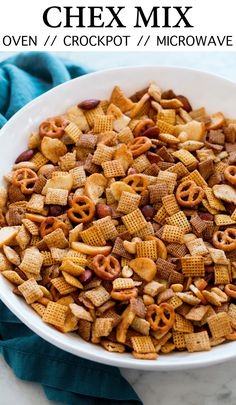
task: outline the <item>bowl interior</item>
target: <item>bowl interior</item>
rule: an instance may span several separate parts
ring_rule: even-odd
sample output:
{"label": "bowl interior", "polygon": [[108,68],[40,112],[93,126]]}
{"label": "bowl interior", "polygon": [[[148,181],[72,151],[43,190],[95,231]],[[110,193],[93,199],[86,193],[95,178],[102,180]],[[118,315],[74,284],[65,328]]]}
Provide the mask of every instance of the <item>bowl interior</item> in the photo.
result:
{"label": "bowl interior", "polygon": [[[183,94],[188,97],[194,108],[205,106],[209,113],[221,111],[229,117],[235,117],[236,84],[219,77],[197,71],[187,69],[163,67],[131,67],[127,68],[116,69],[90,74],[66,83],[44,94],[30,103],[16,114],[4,127],[0,132],[0,180],[2,184],[2,176],[9,172],[15,159],[22,151],[26,149],[28,137],[31,131],[37,130],[38,126],[45,118],[63,113],[69,107],[84,99],[93,98],[108,98],[113,87],[117,84],[129,95],[138,90],[147,86],[150,80],[154,80],[164,89],[172,89],[178,94]],[[62,334],[43,322],[33,310],[21,299],[12,293],[12,285],[4,278],[0,276],[0,298],[18,318],[39,335],[48,341],[62,349],[84,358],[121,367],[151,370],[161,370],[190,368],[218,363],[236,356],[236,342],[230,343],[213,348],[210,352],[187,354],[189,353],[174,353],[160,357],[157,361],[146,361],[135,359],[130,354],[118,354],[108,352],[98,346],[85,342],[75,334]]]}

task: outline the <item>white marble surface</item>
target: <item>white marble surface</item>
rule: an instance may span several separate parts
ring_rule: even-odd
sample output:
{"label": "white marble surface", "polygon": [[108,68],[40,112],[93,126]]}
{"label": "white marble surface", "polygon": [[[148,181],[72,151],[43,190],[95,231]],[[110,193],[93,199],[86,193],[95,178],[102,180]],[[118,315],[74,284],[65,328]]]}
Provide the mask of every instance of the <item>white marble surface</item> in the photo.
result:
{"label": "white marble surface", "polygon": [[[236,360],[232,360],[231,362],[202,369],[184,371],[166,372],[147,372],[131,370],[122,370],[122,373],[132,385],[139,395],[145,405],[167,405],[171,404],[180,405],[236,405]],[[87,53],[81,54],[77,53],[61,54],[57,56],[67,57],[80,63],[84,66],[94,70],[111,67],[129,65],[142,65],[146,64],[186,66],[208,71],[224,76],[232,80],[236,81],[236,53],[158,53],[108,53]],[[42,389],[39,385],[17,380],[1,357],[0,360],[0,405],[48,405],[53,403],[46,399]],[[11,55],[9,53],[0,53],[0,60]]]}

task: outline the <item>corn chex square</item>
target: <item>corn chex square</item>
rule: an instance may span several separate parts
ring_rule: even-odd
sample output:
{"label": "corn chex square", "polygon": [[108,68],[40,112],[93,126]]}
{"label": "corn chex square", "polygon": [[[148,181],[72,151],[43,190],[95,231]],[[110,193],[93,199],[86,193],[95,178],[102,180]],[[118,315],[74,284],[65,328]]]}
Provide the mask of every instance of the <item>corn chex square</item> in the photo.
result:
{"label": "corn chex square", "polygon": [[22,284],[18,286],[19,291],[21,292],[27,303],[27,304],[31,304],[43,297],[43,293],[40,288],[35,279],[32,278],[28,280],[23,282]]}
{"label": "corn chex square", "polygon": [[122,217],[122,220],[128,230],[131,234],[133,234],[139,231],[147,225],[147,222],[140,209],[137,209]]}
{"label": "corn chex square", "polygon": [[107,291],[103,286],[100,286],[96,288],[85,292],[85,296],[97,307],[99,307],[110,299],[110,295]]}
{"label": "corn chex square", "polygon": [[182,270],[182,272],[185,276],[190,277],[204,277],[205,275],[205,269],[204,262],[204,258],[200,256],[192,256],[190,257],[186,256],[181,258]]}
{"label": "corn chex square", "polygon": [[155,352],[155,348],[151,339],[151,337],[147,336],[133,336],[132,338],[131,336],[131,341],[134,351],[138,353],[153,353]]}
{"label": "corn chex square", "polygon": [[185,337],[185,341],[188,352],[192,352],[207,351],[211,350],[210,340],[208,335],[207,331],[202,331],[202,332],[186,334]]}
{"label": "corn chex square", "polygon": [[231,327],[230,320],[230,319],[227,313],[225,312],[221,312],[214,315],[210,316],[207,320],[211,333],[213,338],[218,338],[226,336],[233,332]]}
{"label": "corn chex square", "polygon": [[44,257],[36,247],[32,246],[33,247],[28,248],[25,250],[23,259],[20,265],[19,266],[20,269],[25,272],[26,271],[35,274],[39,274],[43,263]]}
{"label": "corn chex square", "polygon": [[50,301],[47,306],[42,318],[43,321],[57,327],[64,327],[64,325],[68,311],[68,307],[64,305],[53,302]]}
{"label": "corn chex square", "polygon": [[137,209],[139,205],[141,198],[141,197],[139,194],[127,192],[128,191],[123,191],[120,198],[117,209],[117,211],[122,212],[126,214],[128,214],[133,211]]}

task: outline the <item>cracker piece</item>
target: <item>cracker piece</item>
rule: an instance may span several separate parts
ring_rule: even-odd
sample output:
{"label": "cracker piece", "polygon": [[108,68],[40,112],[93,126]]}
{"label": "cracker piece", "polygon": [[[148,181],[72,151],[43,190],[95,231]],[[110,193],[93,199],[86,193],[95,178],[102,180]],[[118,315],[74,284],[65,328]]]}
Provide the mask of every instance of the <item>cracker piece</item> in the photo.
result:
{"label": "cracker piece", "polygon": [[226,312],[220,312],[220,313],[210,316],[207,320],[209,328],[213,338],[219,338],[224,337],[232,333],[232,330],[230,322],[230,318]]}
{"label": "cracker piece", "polygon": [[186,334],[185,337],[185,341],[188,352],[193,353],[191,352],[208,351],[211,349],[210,340],[207,331],[202,331],[202,332]]}
{"label": "cracker piece", "polygon": [[187,232],[191,231],[191,227],[188,220],[183,211],[179,211],[176,213],[171,215],[170,217],[166,218],[166,224],[176,226],[182,229],[184,233],[189,233]]}
{"label": "cracker piece", "polygon": [[214,194],[217,198],[227,202],[233,202],[235,205],[236,201],[236,191],[232,186],[225,184],[218,184],[213,186],[212,190]]}
{"label": "cracker piece", "polygon": [[231,280],[230,279],[229,266],[224,264],[215,264],[214,269],[215,284],[221,284],[225,285],[230,283]]}
{"label": "cracker piece", "polygon": [[132,298],[130,301],[130,308],[131,312],[135,314],[137,316],[141,318],[145,318],[146,314],[146,308],[143,301],[141,297],[136,297],[138,298]]}
{"label": "cracker piece", "polygon": [[50,301],[47,306],[42,318],[43,321],[52,325],[63,328],[66,318],[66,316],[68,312],[68,307],[64,305],[59,304],[55,302]]}
{"label": "cracker piece", "polygon": [[110,161],[111,161],[114,153],[114,149],[111,147],[107,146],[103,144],[99,144],[97,147],[96,151],[95,151],[92,159],[92,163],[97,164],[95,165],[100,165],[105,162]]}
{"label": "cracker piece", "polygon": [[58,290],[61,295],[66,295],[77,290],[77,287],[75,287],[65,281],[64,277],[56,277],[51,280],[52,285]]}
{"label": "cracker piece", "polygon": [[212,259],[215,264],[219,264],[228,265],[229,263],[229,262],[225,254],[225,252],[220,249],[210,248],[208,250]]}
{"label": "cracker piece", "polygon": [[204,277],[205,275],[205,269],[204,262],[204,258],[200,256],[194,256],[196,257],[190,256],[192,257],[185,257],[181,258],[182,270],[183,274],[187,277]]}
{"label": "cracker piece", "polygon": [[150,360],[154,360],[158,359],[158,354],[156,353],[138,353],[134,351],[133,350],[132,355],[137,359]]}
{"label": "cracker piece", "polygon": [[121,177],[125,176],[125,172],[121,161],[119,160],[110,160],[112,161],[107,161],[102,163],[101,165],[104,172],[104,175],[106,178]]}
{"label": "cracker piece", "polygon": [[38,213],[42,213],[44,209],[45,197],[41,195],[37,194],[32,194],[28,203],[27,204],[27,210],[33,212]]}
{"label": "cracker piece", "polygon": [[106,245],[106,241],[103,234],[101,230],[98,225],[93,225],[87,229],[81,232],[80,231],[80,236],[85,244],[92,246],[104,246]]}
{"label": "cracker piece", "polygon": [[208,187],[204,189],[206,197],[211,208],[212,208],[218,211],[225,211],[225,208],[221,201],[217,198],[215,196],[211,188]]}
{"label": "cracker piece", "polygon": [[188,248],[191,255],[192,256],[203,256],[208,254],[208,250],[206,247],[204,242],[202,238],[196,238],[198,239],[194,239],[186,243],[187,248]]}
{"label": "cracker piece", "polygon": [[100,286],[92,290],[88,291],[85,292],[85,296],[94,304],[94,306],[98,307],[100,306],[110,299],[110,295],[104,287]]}
{"label": "cracker piece", "polygon": [[65,237],[63,230],[60,228],[57,229],[44,237],[43,240],[47,245],[49,249],[54,248],[64,249],[68,247],[68,242],[66,238]]}
{"label": "cracker piece", "polygon": [[113,328],[113,319],[105,318],[97,318],[94,325],[94,333],[95,337],[107,337],[111,332]]}
{"label": "cracker piece", "polygon": [[38,274],[40,273],[41,268],[43,264],[44,257],[36,247],[32,246],[33,247],[28,248],[25,250],[23,259],[19,267],[23,272],[29,272],[37,275]]}
{"label": "cracker piece", "polygon": [[183,241],[184,232],[183,231],[179,226],[168,225],[164,225],[162,234],[161,239],[168,242],[180,243],[180,245]]}
{"label": "cracker piece", "polygon": [[157,245],[155,240],[146,240],[148,241],[137,242],[136,245],[136,253],[137,257],[148,257],[151,259],[156,260],[158,255]]}
{"label": "cracker piece", "polygon": [[30,278],[29,280],[25,281],[20,285],[18,287],[19,290],[25,299],[27,303],[27,304],[31,304],[43,297],[43,293],[34,278]]}
{"label": "cracker piece", "polygon": [[137,209],[122,217],[122,220],[128,230],[131,234],[133,234],[139,231],[147,225],[145,218],[140,210],[141,209]]}
{"label": "cracker piece", "polygon": [[176,331],[184,333],[193,333],[193,325],[191,321],[184,318],[184,317],[177,313],[175,313],[175,322],[173,326],[173,330]]}
{"label": "cracker piece", "polygon": [[147,336],[133,336],[132,338],[131,336],[131,341],[134,351],[138,353],[145,354],[149,353],[153,353],[155,352],[155,348],[151,339],[151,337]]}

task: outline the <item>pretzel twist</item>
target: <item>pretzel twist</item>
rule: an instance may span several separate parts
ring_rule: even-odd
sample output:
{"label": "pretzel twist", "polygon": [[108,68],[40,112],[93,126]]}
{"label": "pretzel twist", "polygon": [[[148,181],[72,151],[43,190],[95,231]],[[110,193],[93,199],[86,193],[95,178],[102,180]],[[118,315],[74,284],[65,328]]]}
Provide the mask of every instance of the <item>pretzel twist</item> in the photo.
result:
{"label": "pretzel twist", "polygon": [[152,144],[151,140],[149,138],[142,136],[140,136],[135,138],[127,144],[129,149],[132,153],[133,157],[137,157],[149,150],[151,148]]}
{"label": "pretzel twist", "polygon": [[68,216],[71,221],[77,223],[83,223],[91,221],[94,217],[95,213],[95,205],[91,199],[89,197],[81,195],[77,195],[72,198],[70,205],[71,203],[71,207],[67,212]]}
{"label": "pretzel twist", "polygon": [[149,305],[147,310],[146,317],[147,320],[150,324],[151,329],[158,333],[158,334],[162,335],[168,332],[170,328],[172,328],[174,324],[175,319],[175,315],[173,307],[167,303],[163,303],[158,306],[159,305],[153,304]]}
{"label": "pretzel twist", "polygon": [[94,257],[94,258],[92,263],[95,274],[103,280],[113,281],[119,275],[120,271],[120,265],[118,260],[114,257],[110,255],[106,256],[102,255],[103,254],[99,254]]}
{"label": "pretzel twist", "polygon": [[132,298],[136,298],[138,294],[138,292],[136,288],[132,288],[130,289],[126,289],[118,291],[111,291],[111,297],[116,300],[122,301],[126,300],[130,300]]}
{"label": "pretzel twist", "polygon": [[131,186],[134,191],[139,194],[143,194],[145,190],[146,190],[149,183],[147,178],[141,174],[134,174],[126,177],[123,181],[130,186]]}
{"label": "pretzel twist", "polygon": [[65,131],[65,127],[66,127],[68,123],[64,117],[63,116],[59,116],[54,118],[53,118],[43,122],[40,126],[39,129],[39,135],[42,137],[46,136],[52,138],[60,138],[64,135]]}
{"label": "pretzel twist", "polygon": [[32,170],[27,168],[23,168],[15,171],[13,175],[12,183],[16,186],[20,187],[23,194],[32,194],[34,190],[34,186],[36,181],[38,177],[36,173]]}
{"label": "pretzel twist", "polygon": [[229,228],[223,231],[216,231],[213,236],[213,243],[215,247],[222,250],[227,252],[232,251],[235,249],[236,249],[236,229],[234,228]]}
{"label": "pretzel twist", "polygon": [[134,129],[133,134],[135,138],[143,135],[146,130],[150,128],[155,126],[153,120],[147,118],[147,119],[142,120],[136,125]]}
{"label": "pretzel twist", "polygon": [[204,196],[204,192],[202,188],[198,186],[197,186],[195,182],[191,180],[187,180],[185,181],[179,185],[176,191],[176,196],[177,200],[181,206],[188,207],[193,207],[199,204],[202,200]]}
{"label": "pretzel twist", "polygon": [[52,232],[59,228],[61,228],[63,231],[66,237],[69,235],[69,231],[68,227],[65,223],[54,217],[48,217],[40,223],[40,234],[42,238]]}

